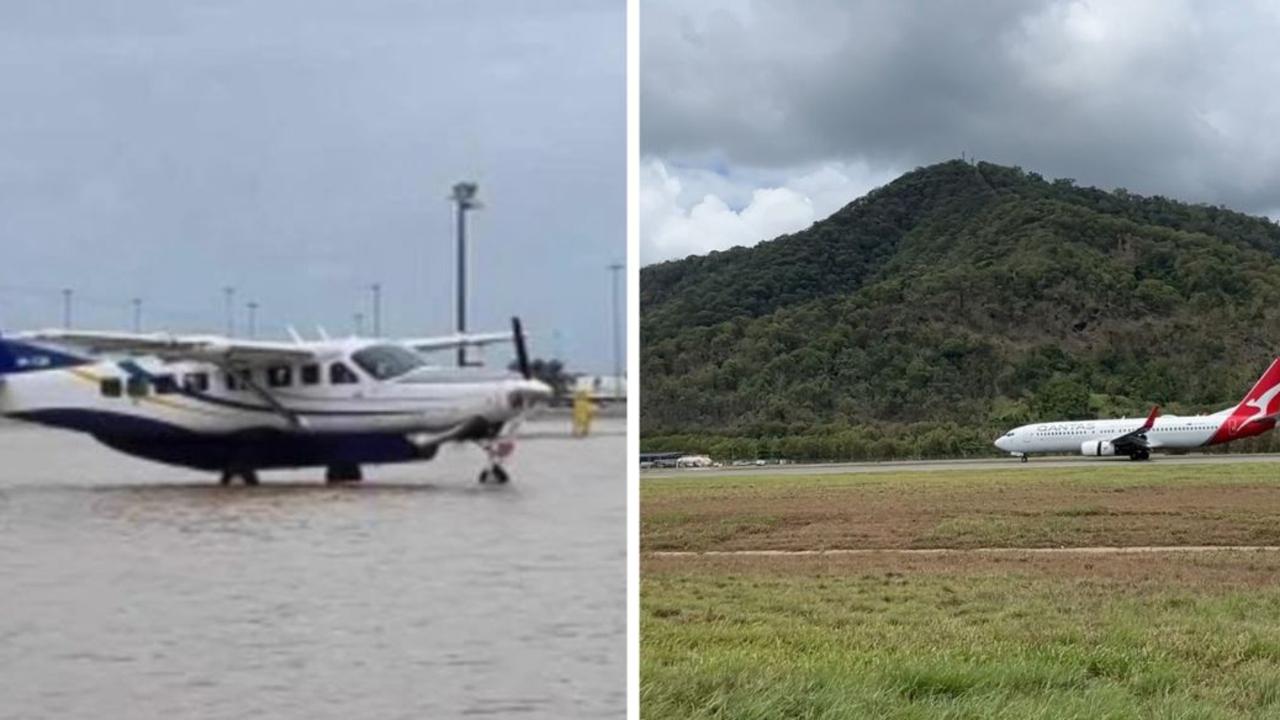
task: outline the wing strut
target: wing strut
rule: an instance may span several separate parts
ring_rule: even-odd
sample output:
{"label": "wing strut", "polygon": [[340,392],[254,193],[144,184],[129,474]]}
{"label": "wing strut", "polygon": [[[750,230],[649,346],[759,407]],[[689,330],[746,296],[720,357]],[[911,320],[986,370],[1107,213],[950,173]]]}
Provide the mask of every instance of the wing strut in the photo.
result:
{"label": "wing strut", "polygon": [[252,372],[238,373],[231,367],[223,366],[222,369],[230,375],[234,375],[237,381],[247,386],[295,429],[300,430],[306,430],[310,428],[305,419],[293,411],[284,406],[276,397],[254,380]]}

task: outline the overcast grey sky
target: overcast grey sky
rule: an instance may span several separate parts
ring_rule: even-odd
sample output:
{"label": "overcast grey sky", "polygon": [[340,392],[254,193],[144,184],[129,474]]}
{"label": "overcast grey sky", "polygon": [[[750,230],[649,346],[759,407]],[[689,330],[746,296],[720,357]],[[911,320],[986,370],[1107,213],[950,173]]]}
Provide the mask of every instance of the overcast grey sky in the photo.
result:
{"label": "overcast grey sky", "polygon": [[1280,216],[1280,2],[1223,3],[1170,0],[1008,0],[996,2],[799,0],[713,0],[695,5],[677,0],[644,0],[641,27],[641,258],[646,263],[765,239],[805,227],[870,189],[914,168],[965,154],[1087,184],[1218,204],[1254,214]]}
{"label": "overcast grey sky", "polygon": [[535,335],[534,355],[561,353],[578,369],[605,370],[611,367],[608,263],[625,259],[625,4],[620,0],[471,0],[416,2],[389,0],[16,0],[0,7],[0,330],[60,324],[62,286],[76,289],[76,325],[125,329],[131,323],[130,297],[141,296],[147,328],[222,331],[224,285],[236,286],[240,326],[246,301],[257,300],[262,334],[279,334],[286,323],[350,332],[355,311],[369,312],[369,283],[384,286],[384,328],[400,335],[451,331],[453,258],[450,186],[459,179],[476,178],[485,208],[474,216],[472,316],[475,330],[503,329],[517,312]]}

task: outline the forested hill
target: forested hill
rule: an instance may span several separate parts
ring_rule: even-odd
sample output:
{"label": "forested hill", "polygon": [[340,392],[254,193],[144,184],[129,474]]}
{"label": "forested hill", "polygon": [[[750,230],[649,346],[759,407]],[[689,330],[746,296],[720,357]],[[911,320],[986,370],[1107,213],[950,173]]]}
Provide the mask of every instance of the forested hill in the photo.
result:
{"label": "forested hill", "polygon": [[1222,208],[1075,186],[1071,180],[1049,180],[1017,168],[952,161],[910,172],[803,231],[757,245],[649,266],[641,270],[642,431],[647,448],[696,446],[726,455],[788,453],[830,458],[984,453],[994,432],[1032,419],[1142,413],[1157,402],[1173,413],[1224,407],[1237,401],[1280,349],[1280,225]]}

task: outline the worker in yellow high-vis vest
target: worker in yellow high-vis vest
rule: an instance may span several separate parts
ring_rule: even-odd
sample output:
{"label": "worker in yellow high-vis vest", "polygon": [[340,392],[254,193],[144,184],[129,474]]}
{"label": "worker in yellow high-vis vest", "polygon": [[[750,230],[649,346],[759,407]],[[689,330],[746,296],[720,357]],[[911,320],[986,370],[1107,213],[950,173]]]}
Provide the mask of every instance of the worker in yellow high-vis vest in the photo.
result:
{"label": "worker in yellow high-vis vest", "polygon": [[595,405],[586,389],[578,389],[573,395],[573,436],[578,437],[584,437],[589,434],[590,426],[596,411]]}

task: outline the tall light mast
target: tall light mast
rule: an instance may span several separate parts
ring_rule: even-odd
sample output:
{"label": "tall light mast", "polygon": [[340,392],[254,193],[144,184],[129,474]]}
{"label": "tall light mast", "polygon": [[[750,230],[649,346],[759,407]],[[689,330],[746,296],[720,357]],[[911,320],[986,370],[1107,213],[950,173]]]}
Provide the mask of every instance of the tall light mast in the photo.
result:
{"label": "tall light mast", "polygon": [[[479,185],[474,182],[460,182],[453,185],[450,198],[456,205],[457,273],[456,282],[456,331],[459,335],[467,333],[467,260],[466,217],[468,212],[483,207],[476,197]],[[457,352],[457,362],[460,367],[468,365],[465,345],[459,345]]]}

